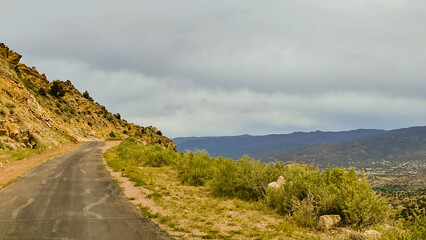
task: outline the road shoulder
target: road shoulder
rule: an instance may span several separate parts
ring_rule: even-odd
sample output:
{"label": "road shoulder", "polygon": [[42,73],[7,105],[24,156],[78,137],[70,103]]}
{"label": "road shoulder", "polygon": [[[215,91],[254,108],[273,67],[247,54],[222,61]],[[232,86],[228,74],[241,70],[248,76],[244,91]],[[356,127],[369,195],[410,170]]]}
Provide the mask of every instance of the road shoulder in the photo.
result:
{"label": "road shoulder", "polygon": [[25,159],[17,161],[13,161],[5,163],[0,166],[0,190],[28,173],[43,163],[52,159],[56,157],[72,151],[81,146],[85,142],[76,142],[74,143],[64,144],[57,148],[53,149],[45,150],[37,153]]}

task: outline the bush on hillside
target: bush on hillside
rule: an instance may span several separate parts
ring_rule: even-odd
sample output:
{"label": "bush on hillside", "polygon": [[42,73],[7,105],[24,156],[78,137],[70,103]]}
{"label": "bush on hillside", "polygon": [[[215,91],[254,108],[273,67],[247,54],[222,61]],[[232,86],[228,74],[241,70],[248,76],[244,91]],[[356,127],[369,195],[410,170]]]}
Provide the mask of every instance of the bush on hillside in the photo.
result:
{"label": "bush on hillside", "polygon": [[315,196],[319,191],[320,185],[320,175],[319,171],[315,170],[311,170],[302,165],[293,165],[281,172],[282,177],[283,176],[286,181],[284,185],[280,188],[268,188],[266,194],[266,200],[268,204],[282,214],[292,214],[294,211],[294,206],[298,204],[309,196],[310,200],[313,201],[313,195]]}
{"label": "bush on hillside", "polygon": [[156,145],[148,146],[140,145],[135,142],[133,138],[127,140],[120,144],[118,148],[120,157],[127,160],[136,166],[144,166],[159,167],[172,164],[173,159],[178,158],[178,153],[174,152],[173,150],[167,149],[160,145]]}
{"label": "bush on hillside", "polygon": [[38,91],[39,95],[44,97],[45,95],[46,97],[46,90],[44,88],[40,88]]}
{"label": "bush on hillside", "polygon": [[180,159],[178,164],[176,165],[180,175],[183,183],[194,186],[200,186],[204,185],[211,180],[218,171],[217,166],[219,161],[222,161],[218,158],[211,158],[206,151],[198,151],[195,153],[189,153]]}
{"label": "bush on hillside", "polygon": [[370,188],[369,184],[365,178],[357,178],[354,168],[346,172],[343,168],[328,169],[323,173],[316,169],[312,170],[306,169],[302,166],[295,166],[283,172],[283,176],[286,180],[286,184],[280,189],[268,189],[265,200],[269,206],[276,209],[282,214],[288,214],[293,216],[298,223],[307,226],[316,226],[319,216],[327,214],[336,214],[341,216],[343,224],[357,228],[363,227],[380,223],[389,216],[389,208],[385,200],[376,195]]}
{"label": "bush on hillside", "polygon": [[121,120],[121,116],[120,113],[115,113],[117,114],[113,114],[113,115],[116,119]]}
{"label": "bush on hillside", "polygon": [[390,215],[390,209],[385,199],[378,196],[370,187],[370,185],[364,176],[360,178],[357,177],[354,169],[347,171],[341,168],[337,168],[333,169],[327,169],[323,175],[323,182],[326,188],[326,191],[329,196],[329,202],[324,211],[329,212],[335,212],[343,217],[344,224],[355,227],[363,227],[380,223]]}
{"label": "bush on hillside", "polygon": [[277,179],[279,172],[276,168],[272,168],[266,164],[262,164],[258,161],[251,159],[247,156],[243,156],[239,162],[236,162],[230,159],[223,159],[218,166],[218,172],[214,177],[211,184],[214,192],[218,195],[223,196],[236,197],[244,200],[255,201],[263,199],[267,187],[269,183]]}
{"label": "bush on hillside", "polygon": [[94,101],[92,97],[90,95],[88,91],[84,91],[82,95],[82,96],[86,99],[93,102]]}
{"label": "bush on hillside", "polygon": [[60,81],[56,80],[57,81],[53,81],[52,85],[49,91],[50,95],[51,95],[58,98],[65,96],[65,91],[60,83]]}

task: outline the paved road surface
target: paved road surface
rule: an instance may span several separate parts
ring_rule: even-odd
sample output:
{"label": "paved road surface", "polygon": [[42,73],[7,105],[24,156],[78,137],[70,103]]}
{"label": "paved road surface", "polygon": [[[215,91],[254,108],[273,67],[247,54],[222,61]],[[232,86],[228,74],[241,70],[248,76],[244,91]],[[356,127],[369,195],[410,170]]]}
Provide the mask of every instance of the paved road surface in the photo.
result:
{"label": "paved road surface", "polygon": [[110,176],[103,164],[101,157],[101,147],[105,144],[101,142],[88,142],[81,147],[71,152],[47,162],[14,183],[0,191],[0,239],[115,239],[170,239],[160,228],[150,221],[140,216],[136,208],[126,199],[118,185]]}

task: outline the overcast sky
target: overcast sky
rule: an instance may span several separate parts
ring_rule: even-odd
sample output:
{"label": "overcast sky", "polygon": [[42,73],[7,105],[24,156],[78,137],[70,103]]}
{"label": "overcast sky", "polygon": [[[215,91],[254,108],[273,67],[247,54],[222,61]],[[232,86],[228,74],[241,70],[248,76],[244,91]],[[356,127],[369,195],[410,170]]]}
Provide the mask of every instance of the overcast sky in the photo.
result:
{"label": "overcast sky", "polygon": [[49,79],[71,80],[81,92],[87,90],[96,101],[104,105],[112,112],[118,112],[127,120],[144,126],[155,125],[168,137],[285,133],[297,131],[340,130],[367,128],[391,129],[426,124],[426,0],[271,0],[261,1],[199,0],[69,1],[1,0],[0,29],[0,41],[23,55],[22,62],[46,74]]}

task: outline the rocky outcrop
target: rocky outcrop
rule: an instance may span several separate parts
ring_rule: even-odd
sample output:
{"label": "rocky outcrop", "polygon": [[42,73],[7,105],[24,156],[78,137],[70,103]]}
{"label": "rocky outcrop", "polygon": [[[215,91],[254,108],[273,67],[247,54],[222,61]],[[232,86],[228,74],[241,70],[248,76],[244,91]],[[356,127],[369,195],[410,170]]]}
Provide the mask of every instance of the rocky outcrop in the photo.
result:
{"label": "rocky outcrop", "polygon": [[323,230],[327,230],[331,228],[337,224],[341,221],[341,217],[338,215],[322,215],[324,216],[320,216],[317,228]]}
{"label": "rocky outcrop", "polygon": [[19,54],[13,51],[9,50],[9,49],[5,44],[1,43],[0,44],[0,52],[1,56],[5,58],[7,62],[14,65],[18,64],[22,56]]}
{"label": "rocky outcrop", "polygon": [[175,143],[168,138],[162,135],[161,131],[160,131],[156,128],[152,126],[144,127],[137,126],[136,128],[135,135],[136,136],[140,138],[142,143],[150,145],[155,144],[159,144],[164,146],[167,148],[171,149],[176,150],[176,146]]}

